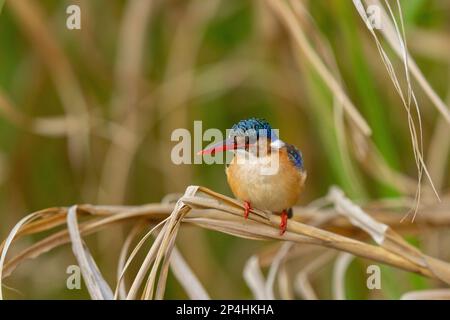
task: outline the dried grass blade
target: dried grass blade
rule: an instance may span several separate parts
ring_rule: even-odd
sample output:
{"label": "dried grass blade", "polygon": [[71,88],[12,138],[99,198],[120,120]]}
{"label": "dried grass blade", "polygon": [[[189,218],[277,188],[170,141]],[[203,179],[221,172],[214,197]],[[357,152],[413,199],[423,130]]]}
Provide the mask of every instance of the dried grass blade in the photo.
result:
{"label": "dried grass blade", "polygon": [[258,300],[262,300],[273,299],[273,297],[268,297],[265,288],[265,281],[259,263],[259,258],[256,256],[252,256],[247,262],[244,268],[243,276],[248,286],[252,292],[254,299]]}
{"label": "dried grass blade", "polygon": [[[129,219],[135,219],[143,217],[151,218],[155,217],[156,222],[167,215],[163,214],[172,206],[151,204],[149,205],[134,207],[120,207],[102,206],[80,205],[78,211],[85,212],[93,215],[106,216],[105,218],[97,219],[93,221],[83,222],[80,226],[80,231],[82,235],[86,235],[95,232],[108,225]],[[8,261],[5,265],[3,277],[10,275],[13,270],[24,260],[38,257],[38,256],[70,241],[69,235],[67,230],[63,230],[53,234],[25,249]],[[45,210],[36,213],[47,212]]]}
{"label": "dried grass blade", "polygon": [[412,291],[403,294],[400,299],[403,300],[450,300],[450,289],[432,289],[430,290]]}
{"label": "dried grass blade", "polygon": [[153,261],[155,260],[156,254],[160,247],[163,239],[165,229],[167,228],[167,221],[165,221],[162,230],[158,235],[155,240],[151,248],[147,254],[131,286],[126,299],[131,300],[135,299],[138,291],[144,279],[145,275],[149,269]]}
{"label": "dried grass blade", "polygon": [[[123,268],[121,268],[121,269],[117,283],[117,286],[115,292],[114,298],[116,299],[118,294],[118,290],[125,274],[125,273],[133,260],[140,249],[150,236],[159,228],[168,221],[165,219],[155,226],[146,234],[144,236],[139,242],[133,250],[129,257],[128,258]],[[154,245],[157,243],[155,239]]]}
{"label": "dried grass blade", "polygon": [[178,280],[188,295],[190,299],[197,300],[209,300],[210,298],[207,292],[197,277],[187,263],[179,251],[176,247],[174,247],[171,256],[170,264],[173,272],[175,276]]}
{"label": "dried grass blade", "polygon": [[[450,112],[444,101],[443,101],[433,89],[413,59],[409,54],[406,58],[408,66],[411,72],[416,79],[419,84],[437,109],[448,123],[450,123]],[[402,45],[398,43],[397,38],[395,35],[394,28],[385,10],[379,1],[380,0],[370,0],[366,3],[376,5],[380,8],[383,18],[383,22],[387,25],[380,30],[383,35],[388,42],[394,50],[394,51],[400,58],[405,59],[405,56],[403,50]]]}
{"label": "dried grass blade", "polygon": [[0,259],[0,300],[3,300],[2,287],[2,283],[4,266],[7,253],[9,249],[9,248],[17,234],[22,227],[23,226],[32,221],[38,218],[41,215],[38,211],[37,213],[31,214],[21,219],[14,227],[11,231],[6,239],[2,244],[2,247]]}
{"label": "dried grass blade", "polygon": [[333,272],[333,277],[332,286],[334,298],[336,300],[346,300],[346,296],[345,277],[347,270],[354,258],[354,256],[348,253],[342,253],[338,255],[338,256],[334,265]]}
{"label": "dried grass blade", "polygon": [[[175,207],[174,211],[171,215],[167,223],[167,227],[164,232],[164,236],[160,247],[156,255],[156,258],[151,270],[144,290],[143,299],[152,299],[153,297],[157,274],[163,258],[165,259],[163,266],[161,270],[160,280],[157,285],[157,289],[162,287],[158,284],[166,281],[165,276],[167,275],[168,261],[167,259],[170,257],[172,247],[182,218],[189,212],[190,208],[183,203],[182,199],[180,199]],[[185,193],[189,193],[191,189],[189,187]],[[161,291],[157,291],[161,295]]]}
{"label": "dried grass blade", "polygon": [[109,300],[113,299],[113,294],[109,286],[102,276],[96,265],[94,260],[86,246],[83,243],[77,221],[77,206],[75,205],[69,209],[67,217],[67,224],[70,237],[72,244],[72,250],[77,260],[86,285],[92,299],[99,300]]}
{"label": "dried grass blade", "polygon": [[[155,261],[151,269],[145,288],[144,287],[143,299],[153,299],[155,284],[157,289],[156,296],[157,299],[162,299],[164,293],[164,289],[169,266],[170,256],[181,221],[191,209],[191,208],[184,203],[185,198],[194,196],[198,192],[199,188],[198,186],[189,186],[186,190],[184,196],[178,200],[173,211],[170,216],[165,228],[163,232],[164,236],[160,247],[156,255]],[[161,272],[157,283],[156,284],[157,273],[160,268],[161,265]]]}
{"label": "dried grass blade", "polygon": [[270,267],[265,286],[266,294],[268,297],[272,297],[274,299],[275,296],[274,291],[274,284],[280,268],[284,262],[285,259],[287,255],[290,250],[294,245],[294,243],[290,242],[285,242],[281,247],[275,256]]}
{"label": "dried grass blade", "polygon": [[127,262],[127,257],[131,244],[134,239],[142,230],[145,226],[142,220],[135,225],[127,236],[121,249],[118,261],[117,274],[117,285],[114,296],[114,299],[120,298],[123,301],[126,297],[127,293],[125,284],[123,280],[124,274],[125,266]]}
{"label": "dried grass blade", "polygon": [[315,291],[310,282],[309,278],[311,273],[319,269],[333,257],[335,253],[331,251],[328,251],[321,254],[313,260],[306,265],[303,269],[298,272],[296,277],[295,286],[296,290],[306,299],[311,300],[317,300],[318,297]]}
{"label": "dried grass blade", "polygon": [[287,271],[286,265],[282,265],[279,270],[278,279],[278,286],[280,294],[280,298],[283,300],[293,300],[294,298],[294,294],[292,290],[292,286],[290,282],[289,275]]}

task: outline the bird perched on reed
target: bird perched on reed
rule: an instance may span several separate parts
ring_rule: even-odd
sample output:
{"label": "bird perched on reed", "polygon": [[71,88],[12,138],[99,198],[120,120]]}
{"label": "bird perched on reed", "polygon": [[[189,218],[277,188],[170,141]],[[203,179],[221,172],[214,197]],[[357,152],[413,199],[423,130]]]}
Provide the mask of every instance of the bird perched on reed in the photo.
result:
{"label": "bird perched on reed", "polygon": [[305,171],[301,152],[294,146],[280,140],[265,119],[251,118],[246,120],[242,120],[233,126],[227,138],[202,150],[199,154],[214,154],[218,152],[232,151],[234,155],[231,163],[227,165],[226,172],[228,183],[234,195],[245,203],[244,218],[248,217],[250,211],[253,207],[281,215],[280,232],[281,236],[286,231],[288,218],[292,218],[292,211],[291,207],[295,205],[301,194],[307,176]]}

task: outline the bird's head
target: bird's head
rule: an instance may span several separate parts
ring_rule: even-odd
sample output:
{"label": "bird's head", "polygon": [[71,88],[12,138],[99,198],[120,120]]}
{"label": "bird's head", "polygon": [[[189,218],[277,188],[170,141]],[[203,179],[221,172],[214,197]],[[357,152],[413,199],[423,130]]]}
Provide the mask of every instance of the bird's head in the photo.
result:
{"label": "bird's head", "polygon": [[284,144],[278,138],[276,134],[270,125],[266,120],[257,118],[250,118],[248,119],[239,121],[238,123],[234,124],[229,133],[228,137],[224,140],[209,146],[205,149],[199,152],[199,154],[214,154],[218,152],[231,151],[237,151],[242,150],[260,154],[263,151],[269,151],[273,148],[279,148]]}

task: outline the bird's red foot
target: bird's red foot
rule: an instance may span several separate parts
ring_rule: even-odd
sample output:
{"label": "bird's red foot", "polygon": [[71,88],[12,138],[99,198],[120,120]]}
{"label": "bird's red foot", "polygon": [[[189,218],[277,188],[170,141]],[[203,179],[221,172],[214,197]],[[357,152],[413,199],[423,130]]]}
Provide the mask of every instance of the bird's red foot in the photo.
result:
{"label": "bird's red foot", "polygon": [[244,218],[247,219],[249,215],[250,211],[251,209],[252,211],[252,208],[249,202],[248,201],[244,201]]}
{"label": "bird's red foot", "polygon": [[280,236],[282,236],[285,232],[286,231],[288,218],[288,214],[286,210],[283,210],[281,214],[281,220],[279,228],[280,226]]}

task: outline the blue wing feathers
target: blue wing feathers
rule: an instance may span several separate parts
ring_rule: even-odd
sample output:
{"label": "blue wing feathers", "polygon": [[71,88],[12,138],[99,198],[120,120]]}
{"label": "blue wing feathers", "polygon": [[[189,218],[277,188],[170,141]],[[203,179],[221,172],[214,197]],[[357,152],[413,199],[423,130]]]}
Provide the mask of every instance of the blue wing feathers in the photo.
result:
{"label": "blue wing feathers", "polygon": [[288,155],[290,160],[297,168],[302,169],[303,169],[303,160],[301,152],[295,146],[288,144],[287,143],[286,147]]}

